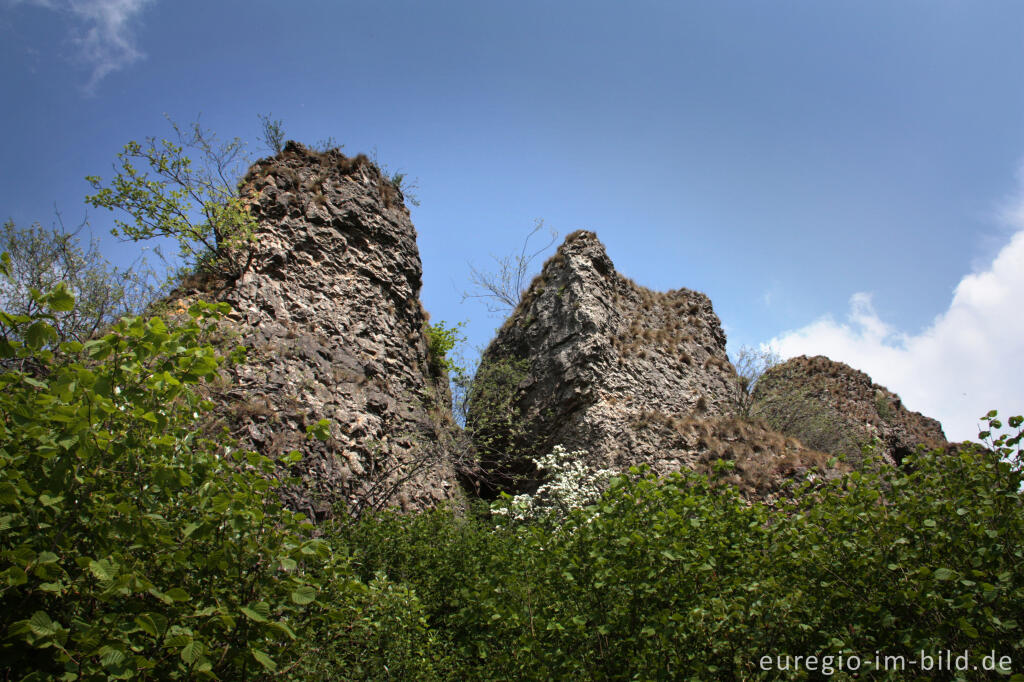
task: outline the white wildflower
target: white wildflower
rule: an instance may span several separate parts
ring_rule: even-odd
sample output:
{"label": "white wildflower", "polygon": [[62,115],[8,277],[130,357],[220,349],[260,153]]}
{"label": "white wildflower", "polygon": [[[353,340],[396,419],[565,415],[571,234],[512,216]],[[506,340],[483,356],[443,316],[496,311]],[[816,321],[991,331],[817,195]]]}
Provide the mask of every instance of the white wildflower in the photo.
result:
{"label": "white wildflower", "polygon": [[593,469],[586,465],[587,452],[582,450],[567,452],[563,446],[557,444],[550,453],[534,460],[535,465],[545,476],[545,481],[533,495],[520,494],[496,503],[492,508],[493,513],[504,517],[515,523],[542,520],[563,520],[572,510],[584,508],[597,500],[614,474],[610,469]]}

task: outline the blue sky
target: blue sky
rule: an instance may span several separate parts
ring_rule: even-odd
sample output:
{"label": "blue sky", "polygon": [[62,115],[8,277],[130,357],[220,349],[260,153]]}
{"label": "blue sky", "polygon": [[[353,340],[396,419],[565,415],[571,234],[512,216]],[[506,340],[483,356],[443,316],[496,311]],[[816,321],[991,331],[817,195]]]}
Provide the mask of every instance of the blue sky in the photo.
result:
{"label": "blue sky", "polygon": [[[426,274],[422,299],[435,320],[466,321],[471,345],[485,345],[501,320],[460,295],[468,286],[469,262],[486,269],[490,255],[512,252],[538,217],[564,234],[582,227],[596,231],[620,271],[652,289],[687,287],[709,293],[730,338],[730,350],[769,342],[786,354],[823,353],[852,364],[901,394],[909,407],[941,419],[950,437],[972,438],[977,416],[991,408],[1020,413],[1024,360],[1024,278],[1024,176],[1024,4],[1017,2],[763,2],[532,2],[298,2],[155,0],[0,0],[0,85],[5,96],[0,121],[9,132],[0,169],[0,218],[50,223],[55,203],[71,224],[85,215],[86,174],[110,175],[115,155],[127,140],[170,134],[164,113],[181,122],[200,119],[222,136],[246,138],[260,157],[258,113],[282,119],[288,137],[309,143],[333,136],[350,153],[375,150],[381,162],[418,180],[420,206],[412,208]],[[110,257],[123,263],[139,251],[104,237]],[[90,210],[92,229],[104,236],[113,216]]]}

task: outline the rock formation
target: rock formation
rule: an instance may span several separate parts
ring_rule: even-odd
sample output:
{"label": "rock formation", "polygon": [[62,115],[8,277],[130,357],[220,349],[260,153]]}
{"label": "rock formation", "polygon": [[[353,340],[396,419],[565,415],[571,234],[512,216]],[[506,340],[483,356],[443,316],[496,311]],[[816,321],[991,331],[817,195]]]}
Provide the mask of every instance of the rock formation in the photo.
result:
{"label": "rock formation", "polygon": [[735,418],[741,395],[739,380],[725,352],[726,337],[706,295],[686,289],[655,293],[618,274],[595,234],[583,230],[570,235],[527,290],[522,300],[483,354],[470,406],[468,423],[482,463],[475,483],[486,496],[499,490],[526,491],[537,485],[531,460],[558,445],[587,451],[592,466],[622,469],[644,463],[661,472],[689,468],[710,468],[717,459],[734,460],[736,482],[762,494],[778,488],[782,479],[823,463],[827,457],[764,427]]}
{"label": "rock formation", "polygon": [[[454,466],[466,446],[451,416],[447,377],[431,368],[424,331],[426,317],[419,300],[422,273],[415,232],[400,192],[364,157],[347,158],[338,151],[316,152],[291,142],[280,155],[256,163],[242,182],[241,195],[258,223],[249,265],[238,280],[178,290],[179,305],[196,296],[228,302],[235,311],[225,328],[231,342],[248,346],[248,362],[230,369],[230,388],[219,398],[223,420],[242,445],[273,457],[297,449],[303,456],[290,472],[302,478],[303,488],[286,492],[288,504],[317,518],[329,515],[333,503],[341,500],[358,509],[396,503],[404,508],[425,508],[459,496]],[[323,419],[332,421],[331,438],[324,442],[307,439],[306,427]]]}
{"label": "rock formation", "polygon": [[[319,519],[331,514],[336,502],[345,502],[354,513],[393,504],[418,510],[461,497],[459,481],[486,497],[501,491],[528,492],[539,483],[531,460],[559,445],[587,452],[592,466],[623,469],[641,463],[662,474],[685,467],[712,472],[723,459],[734,466],[718,473],[752,496],[773,497],[790,481],[826,464],[830,453],[852,452],[872,436],[881,439],[886,459],[897,464],[915,445],[945,443],[938,423],[904,409],[898,397],[846,366],[823,358],[799,358],[772,369],[758,381],[752,402],[744,399],[739,379],[725,352],[726,336],[707,296],[688,289],[654,293],[618,273],[595,234],[583,230],[570,235],[543,268],[483,355],[470,396],[467,436],[452,420],[447,376],[430,357],[425,335],[426,315],[419,302],[422,270],[415,235],[401,192],[364,157],[347,158],[338,151],[317,152],[290,142],[279,156],[257,162],[242,182],[241,195],[258,227],[241,276],[229,281],[191,278],[169,299],[170,307],[181,310],[194,298],[228,302],[234,311],[221,330],[226,344],[247,346],[249,362],[228,368],[223,387],[213,387],[219,422],[244,446],[276,458],[296,449],[302,457],[289,468],[303,483],[284,492],[289,505]],[[331,437],[323,442],[307,438],[306,428],[325,419],[331,423]]]}
{"label": "rock formation", "polygon": [[879,442],[878,455],[891,464],[898,464],[920,444],[930,448],[946,446],[946,438],[938,421],[905,409],[898,395],[874,383],[867,374],[822,356],[811,357],[799,356],[768,370],[755,384],[752,396],[751,415],[761,419],[782,433],[798,438],[807,445],[834,454],[845,454],[855,461],[859,459],[861,447],[875,439]]}

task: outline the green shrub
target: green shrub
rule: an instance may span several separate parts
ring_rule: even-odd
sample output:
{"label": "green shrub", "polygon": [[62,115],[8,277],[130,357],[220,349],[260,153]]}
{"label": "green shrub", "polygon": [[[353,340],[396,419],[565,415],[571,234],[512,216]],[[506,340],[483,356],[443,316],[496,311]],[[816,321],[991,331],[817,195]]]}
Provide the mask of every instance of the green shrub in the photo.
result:
{"label": "green shrub", "polygon": [[[8,678],[29,679],[558,679],[807,679],[812,672],[761,668],[763,656],[859,656],[864,675],[873,675],[874,653],[911,659],[952,650],[978,664],[991,652],[1024,662],[1024,515],[1021,416],[1003,421],[990,411],[981,445],[910,455],[900,468],[872,465],[832,482],[812,475],[779,505],[748,503],[736,490],[689,471],[660,479],[636,468],[616,478],[594,503],[537,522],[495,523],[488,514],[436,510],[419,514],[379,513],[349,523],[342,514],[318,528],[281,506],[277,462],[239,449],[226,437],[204,438],[202,386],[229,360],[204,341],[228,308],[198,303],[173,327],[159,318],[120,320],[102,339],[57,344],[52,318],[74,306],[66,286],[37,296],[38,313],[0,313],[0,654]],[[876,671],[884,679],[917,678],[926,671]],[[322,422],[309,431],[326,435]]]}
{"label": "green shrub", "polygon": [[85,198],[92,206],[127,213],[128,220],[116,219],[113,234],[134,241],[165,237],[177,242],[184,272],[205,270],[226,275],[239,275],[247,265],[256,224],[238,194],[237,182],[248,163],[245,144],[238,138],[222,143],[217,141],[215,134],[202,128],[197,121],[185,130],[172,122],[177,141],[147,138],[144,144],[131,140],[118,155],[118,172],[106,186],[99,176],[86,177],[96,193]]}
{"label": "green shrub", "polygon": [[461,322],[450,328],[443,320],[434,325],[426,324],[424,330],[427,338],[429,367],[433,375],[437,376],[460,369],[453,361],[449,353],[455,348],[456,344],[464,340],[460,332],[465,323]]}
{"label": "green shrub", "polygon": [[[975,664],[992,651],[1024,661],[1020,614],[1024,609],[1024,514],[1020,457],[1008,462],[998,449],[967,448],[955,454],[923,453],[907,459],[906,468],[871,467],[839,481],[803,484],[792,503],[779,507],[747,503],[736,491],[689,472],[658,480],[637,470],[617,479],[597,504],[570,513],[561,525],[521,524],[511,527],[435,514],[407,517],[393,516],[362,526],[352,544],[363,573],[379,570],[416,592],[456,679],[805,679],[809,672],[761,669],[762,656],[861,656],[865,672],[871,669],[875,652],[915,660],[921,652],[968,651]],[[907,680],[923,673],[908,666],[905,671],[887,671],[882,677]],[[1020,447],[1008,436],[999,448]]]}
{"label": "green shrub", "polygon": [[56,334],[47,322],[52,314],[71,309],[74,299],[61,287],[39,298],[46,311],[35,316],[0,313],[0,620],[0,657],[9,676],[27,679],[255,679],[272,676],[305,679],[327,664],[352,671],[350,679],[380,679],[384,663],[415,677],[431,649],[414,594],[382,578],[365,583],[355,578],[343,547],[300,515],[283,508],[276,492],[275,463],[255,453],[235,450],[227,437],[215,442],[201,438],[203,413],[210,407],[196,389],[226,361],[204,339],[228,306],[195,304],[184,322],[172,328],[160,319],[123,318],[103,338],[46,349]]}

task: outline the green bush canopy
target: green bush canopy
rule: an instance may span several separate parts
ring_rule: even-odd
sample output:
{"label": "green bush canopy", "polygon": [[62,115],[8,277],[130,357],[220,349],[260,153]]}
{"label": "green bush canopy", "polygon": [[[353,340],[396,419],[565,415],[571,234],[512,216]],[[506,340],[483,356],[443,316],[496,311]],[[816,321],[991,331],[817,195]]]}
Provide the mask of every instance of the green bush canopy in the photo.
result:
{"label": "green bush canopy", "polygon": [[[597,501],[550,518],[509,525],[485,506],[465,512],[381,513],[353,521],[341,511],[318,527],[282,506],[274,491],[294,452],[277,462],[244,450],[210,428],[201,388],[225,362],[244,362],[243,352],[225,355],[207,341],[226,305],[195,304],[182,319],[124,318],[97,339],[54,344],[53,316],[75,305],[66,289],[37,295],[37,314],[0,314],[0,663],[5,679],[311,679],[436,680],[801,679],[877,672],[881,678],[986,677],[988,662],[1018,673],[1024,666],[1024,523],[1019,416],[1008,420],[1009,433],[993,411],[985,447],[967,446],[948,452],[920,452],[898,468],[870,467],[833,482],[812,477],[779,503],[749,502],[727,486],[691,472],[658,479],[637,468],[613,479]],[[949,652],[977,667],[962,671],[933,668]]]}

